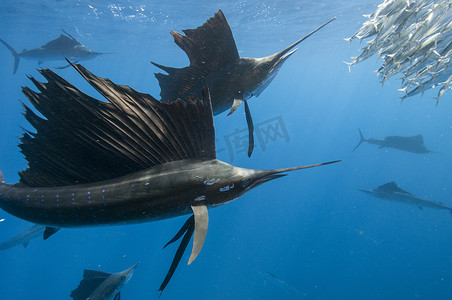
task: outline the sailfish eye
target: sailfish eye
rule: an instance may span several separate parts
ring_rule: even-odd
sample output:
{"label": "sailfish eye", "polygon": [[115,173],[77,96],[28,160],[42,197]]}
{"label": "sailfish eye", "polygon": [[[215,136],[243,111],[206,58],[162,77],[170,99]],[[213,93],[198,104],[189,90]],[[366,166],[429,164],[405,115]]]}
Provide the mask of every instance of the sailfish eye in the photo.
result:
{"label": "sailfish eye", "polygon": [[250,182],[250,180],[248,179],[245,179],[241,180],[240,184],[242,188],[248,187]]}

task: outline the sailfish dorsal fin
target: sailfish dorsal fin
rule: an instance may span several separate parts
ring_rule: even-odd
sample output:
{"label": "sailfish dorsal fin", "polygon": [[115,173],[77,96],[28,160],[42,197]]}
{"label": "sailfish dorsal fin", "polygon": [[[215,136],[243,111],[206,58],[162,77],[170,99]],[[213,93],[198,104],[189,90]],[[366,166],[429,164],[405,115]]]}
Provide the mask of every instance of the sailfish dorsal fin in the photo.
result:
{"label": "sailfish dorsal fin", "polygon": [[409,194],[412,195],[410,193],[402,189],[393,181],[388,183],[387,183],[380,186],[376,189],[384,192],[401,193],[405,194]]}
{"label": "sailfish dorsal fin", "polygon": [[167,75],[159,73],[155,75],[159,82],[161,89],[161,97],[163,101],[171,101],[180,97],[184,97],[189,93],[198,93],[205,83],[205,77],[212,72],[218,72],[240,59],[239,54],[229,25],[222,11],[220,9],[213,17],[208,20],[201,26],[195,29],[189,29],[183,30],[184,35],[171,30],[175,42],[187,55],[190,61],[190,66],[183,68],[175,68],[167,67],[153,62],[152,63],[169,74]]}
{"label": "sailfish dorsal fin", "polygon": [[50,41],[41,47],[47,49],[64,50],[72,48],[78,45],[81,45],[80,42],[65,35],[61,34],[58,38],[51,41]]}
{"label": "sailfish dorsal fin", "polygon": [[111,276],[111,274],[105,272],[93,270],[89,270],[85,269],[84,272],[84,278],[80,281],[79,285],[76,289],[71,292],[70,296],[75,300],[86,300],[107,278]]}
{"label": "sailfish dorsal fin", "polygon": [[158,101],[148,94],[140,93],[127,86],[115,84],[108,79],[95,76],[79,64],[72,66],[99,92],[106,98],[107,102],[100,101],[85,94],[52,71],[47,69],[39,70],[48,83],[42,83],[30,77],[40,93],[26,87],[22,90],[32,104],[45,118],[41,118],[25,105],[25,117],[36,130],[36,133],[26,131],[21,139],[20,147],[30,167],[20,173],[21,183],[31,186],[57,186],[91,182],[111,179],[164,163],[185,159],[210,159],[216,157],[212,110],[208,90],[203,91],[203,101],[194,96],[168,103]]}
{"label": "sailfish dorsal fin", "polygon": [[398,188],[397,184],[393,181],[392,181],[390,182],[389,182],[378,187],[378,189],[388,191],[392,191],[396,189],[398,189]]}
{"label": "sailfish dorsal fin", "polygon": [[410,143],[408,144],[413,146],[418,145],[422,145],[424,144],[424,140],[422,135],[420,133],[419,135],[411,136],[389,136],[384,139],[386,142],[395,143],[402,143],[400,142],[406,143]]}
{"label": "sailfish dorsal fin", "polygon": [[413,141],[419,144],[424,144],[424,140],[422,135],[420,134],[418,135],[416,135],[411,137]]}

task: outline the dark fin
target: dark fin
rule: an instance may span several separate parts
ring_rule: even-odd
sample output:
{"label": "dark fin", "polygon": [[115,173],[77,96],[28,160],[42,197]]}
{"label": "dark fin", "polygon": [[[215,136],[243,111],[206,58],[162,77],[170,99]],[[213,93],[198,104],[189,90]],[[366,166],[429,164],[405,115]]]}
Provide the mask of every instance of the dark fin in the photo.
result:
{"label": "dark fin", "polygon": [[403,143],[412,145],[413,147],[416,146],[425,146],[423,137],[420,133],[419,135],[404,137],[406,136],[388,136],[384,138],[385,142],[392,143],[400,143],[402,140],[403,142]]}
{"label": "dark fin", "polygon": [[433,152],[426,148],[423,137],[420,133],[419,135],[404,137],[406,136],[391,136],[385,137],[384,142],[385,140],[385,144],[387,144],[391,147],[396,148],[410,152],[419,153],[428,153]]}
{"label": "dark fin", "polygon": [[418,207],[420,210],[424,210],[422,206],[418,206]]}
{"label": "dark fin", "polygon": [[47,226],[44,231],[43,238],[45,240],[52,236],[53,235],[61,229],[59,228],[51,227]]}
{"label": "dark fin", "polygon": [[17,70],[19,64],[20,58],[20,57],[16,50],[13,48],[7,43],[4,40],[0,39],[0,42],[4,44],[7,49],[11,52],[13,56],[15,61],[14,60],[14,65],[13,74],[15,74]]}
{"label": "dark fin", "polygon": [[399,190],[399,188],[395,182],[393,181],[391,182],[389,182],[382,185],[377,188],[377,189],[381,190],[390,191],[397,191],[398,188]]}
{"label": "dark fin", "polygon": [[422,135],[421,134],[414,136],[408,138],[410,138],[414,141],[416,142],[414,143],[424,144],[424,140]]}
{"label": "dark fin", "polygon": [[35,92],[26,86],[23,91],[32,104],[45,118],[41,118],[29,108],[25,106],[25,117],[38,133],[25,132],[19,145],[29,164],[29,169],[20,172],[21,182],[29,186],[58,186],[85,183],[115,178],[161,164],[184,159],[216,159],[215,144],[215,136],[210,96],[207,88],[202,91],[203,101],[194,96],[169,103],[161,103],[148,94],[140,93],[127,86],[113,84],[109,79],[95,76],[80,65],[73,65],[76,70],[109,101],[100,101],[85,94],[49,69],[38,70],[48,82],[42,83],[30,77],[40,93]]}
{"label": "dark fin", "polygon": [[161,90],[160,95],[163,101],[172,101],[192,94],[199,95],[202,86],[206,84],[206,75],[214,71],[218,72],[240,58],[237,49],[230,27],[222,11],[220,9],[215,15],[198,28],[183,30],[184,35],[171,31],[175,42],[187,55],[190,61],[190,66],[183,68],[175,68],[165,67],[159,64],[152,63],[169,74],[165,75],[160,73],[156,74]]}
{"label": "dark fin", "polygon": [[366,142],[366,140],[363,135],[360,129],[358,129],[359,131],[360,137],[360,141],[355,147],[352,152],[353,152],[364,142]]}
{"label": "dark fin", "polygon": [[394,192],[401,193],[409,195],[413,195],[412,194],[402,189],[393,181],[388,183],[387,183],[380,186],[375,190],[378,190],[386,192]]}
{"label": "dark fin", "polygon": [[29,243],[29,241],[27,241],[23,243],[23,247],[26,248],[28,247]]}
{"label": "dark fin", "polygon": [[247,121],[249,136],[249,140],[248,157],[250,157],[253,151],[254,147],[254,127],[249,107],[247,100],[244,100],[245,108],[246,121]]}
{"label": "dark fin", "polygon": [[75,300],[86,300],[91,294],[102,282],[108,278],[111,274],[99,271],[92,270],[88,270],[84,269],[84,276],[79,285],[76,289],[71,292],[70,296]]}
{"label": "dark fin", "polygon": [[99,279],[105,280],[107,278],[113,274],[101,271],[93,270],[89,270],[85,269],[84,272],[84,279],[92,280]]}
{"label": "dark fin", "polygon": [[114,300],[120,300],[121,299],[120,294],[120,290],[115,296],[113,299]]}
{"label": "dark fin", "polygon": [[72,49],[76,46],[81,45],[78,41],[70,37],[61,34],[58,38],[51,41],[50,41],[41,47],[42,48],[49,50],[56,50],[60,52],[63,52],[67,50]]}
{"label": "dark fin", "polygon": [[183,226],[181,228],[176,234],[163,248],[164,249],[169,245],[175,242],[186,232],[190,225],[191,224],[194,222],[194,215],[193,215],[188,219],[187,219]]}
{"label": "dark fin", "polygon": [[194,223],[194,218],[195,217],[191,216],[184,225],[185,227],[188,221],[188,223],[186,231],[174,257],[169,270],[167,274],[158,291],[160,291],[160,296],[162,295],[163,291],[169,282],[173,275],[185,251],[192,236],[194,229],[195,224]]}
{"label": "dark fin", "polygon": [[5,183],[4,176],[2,172],[0,170],[0,184],[3,183]]}

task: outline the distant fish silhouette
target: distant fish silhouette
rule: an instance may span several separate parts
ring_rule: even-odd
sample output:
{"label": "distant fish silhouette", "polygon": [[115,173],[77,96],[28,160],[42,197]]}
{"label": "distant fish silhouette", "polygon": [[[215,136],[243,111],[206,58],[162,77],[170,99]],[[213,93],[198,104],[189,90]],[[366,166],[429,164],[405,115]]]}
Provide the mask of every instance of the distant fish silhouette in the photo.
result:
{"label": "distant fish silhouette", "polygon": [[360,141],[353,150],[354,151],[364,142],[377,145],[381,148],[392,148],[414,153],[423,154],[429,153],[433,151],[428,150],[424,144],[424,140],[422,135],[411,136],[407,137],[401,136],[389,136],[382,139],[376,139],[372,138],[368,139],[365,139],[360,129],[359,130],[360,137]]}
{"label": "distant fish silhouette", "polygon": [[120,272],[111,274],[100,271],[90,270],[84,270],[84,276],[77,289],[73,290],[70,296],[75,300],[120,300],[120,288],[128,282],[133,274],[134,269],[136,268],[138,264],[136,264],[130,268]]}
{"label": "distant fish silhouette", "polygon": [[[15,74],[19,64],[20,58],[31,59],[38,60],[38,65],[45,61],[70,59],[72,61],[76,62],[84,60],[88,60],[102,54],[106,54],[107,53],[96,52],[83,45],[67,32],[62,30],[65,35],[61,34],[58,38],[47,43],[41,47],[18,52],[4,40],[0,39],[0,42],[4,44],[10,51],[14,57],[15,60],[14,65],[13,74]],[[69,66],[69,65],[65,66],[60,69]]]}
{"label": "distant fish silhouette", "polygon": [[4,250],[21,244],[26,248],[31,240],[42,235],[44,239],[46,239],[55,233],[60,229],[58,228],[48,227],[41,225],[36,224],[29,229],[22,233],[0,244],[0,250]]}
{"label": "distant fish silhouette", "polygon": [[35,225],[23,233],[22,233],[0,244],[0,250],[4,250],[21,244],[25,247],[29,246],[28,245],[30,240],[43,234],[45,229],[45,226],[39,225]]}
{"label": "distant fish silhouette", "polygon": [[398,187],[394,181],[387,183],[380,186],[375,189],[366,190],[362,189],[358,189],[359,191],[387,200],[405,203],[414,205],[420,208],[427,207],[439,209],[444,209],[449,210],[452,214],[452,207],[446,205],[440,202],[436,202],[417,197],[406,191]]}
{"label": "distant fish silhouette", "polygon": [[156,66],[168,73],[168,76],[157,72],[156,77],[160,83],[162,100],[167,102],[179,98],[183,99],[193,94],[201,97],[202,88],[207,85],[211,92],[213,112],[216,115],[230,109],[229,114],[233,113],[241,103],[245,102],[245,111],[249,132],[249,142],[248,157],[252,152],[254,147],[253,132],[254,128],[247,100],[253,96],[259,96],[274,78],[286,59],[297,50],[293,48],[336,18],[331,19],[307,35],[283,50],[267,57],[257,58],[240,57],[229,25],[222,11],[220,9],[214,16],[201,26],[195,29],[182,30],[186,35],[171,31],[175,42],[187,55],[190,61],[190,66],[182,68],[176,68],[168,67],[152,62]]}

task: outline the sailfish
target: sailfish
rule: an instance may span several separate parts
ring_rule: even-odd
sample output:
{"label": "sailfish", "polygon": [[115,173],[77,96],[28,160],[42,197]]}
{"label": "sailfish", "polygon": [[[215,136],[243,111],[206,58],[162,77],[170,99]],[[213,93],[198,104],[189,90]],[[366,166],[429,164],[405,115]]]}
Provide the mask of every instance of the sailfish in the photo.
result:
{"label": "sailfish", "polygon": [[388,136],[383,139],[379,139],[371,138],[367,139],[363,137],[362,131],[358,128],[360,136],[360,141],[355,147],[352,152],[353,152],[364,142],[371,144],[377,145],[379,149],[386,148],[390,148],[397,149],[408,152],[420,154],[425,154],[433,152],[426,148],[424,141],[423,136],[420,134],[413,136]]}
{"label": "sailfish", "polygon": [[120,288],[128,282],[132,276],[134,271],[138,264],[138,263],[127,269],[117,273],[111,273],[113,274],[95,270],[90,270],[84,269],[83,278],[76,289],[71,292],[70,296],[75,300],[120,300],[121,298]]}
{"label": "sailfish", "polygon": [[259,96],[275,77],[282,65],[297,49],[293,49],[300,43],[335,19],[330,20],[283,50],[266,57],[256,58],[240,57],[235,42],[231,29],[222,11],[220,9],[215,15],[198,28],[183,30],[184,35],[174,31],[170,31],[175,42],[188,56],[190,63],[189,67],[179,68],[167,67],[157,63],[151,62],[168,74],[156,73],[155,75],[161,88],[161,100],[167,102],[179,98],[183,98],[193,94],[200,96],[205,85],[209,86],[212,99],[213,114],[217,115],[229,109],[228,115],[232,114],[239,106],[244,101],[245,111],[249,134],[248,156],[251,156],[254,146],[254,139],[253,134],[254,128],[249,106],[247,100],[253,96]]}
{"label": "sailfish", "polygon": [[36,224],[24,232],[21,233],[15,236],[4,242],[0,243],[0,250],[4,250],[22,244],[24,248],[28,247],[30,240],[31,240],[36,237],[41,236],[44,234],[46,227],[44,226],[38,225]]}
{"label": "sailfish", "polygon": [[108,101],[101,101],[89,96],[49,69],[38,70],[48,82],[42,82],[30,77],[38,92],[24,86],[23,92],[37,111],[41,112],[42,118],[26,105],[24,115],[37,132],[24,131],[19,147],[28,162],[28,168],[19,172],[20,180],[18,184],[7,184],[0,175],[0,208],[16,217],[53,228],[129,224],[154,221],[186,215],[191,215],[177,234],[168,244],[183,238],[168,272],[159,290],[163,291],[174,272],[193,234],[193,246],[189,264],[193,262],[200,252],[207,234],[208,222],[208,208],[216,207],[236,199],[252,189],[264,183],[283,176],[287,172],[329,164],[333,162],[270,170],[255,170],[236,167],[216,159],[214,126],[211,99],[207,88],[203,89],[202,100],[193,95],[167,103],[159,101],[147,94],[138,92],[128,86],[115,84],[106,78],[97,77],[79,64],[72,64],[82,77]]}
{"label": "sailfish", "polygon": [[[20,58],[31,59],[38,60],[38,64],[51,60],[63,60],[66,58],[74,61],[88,60],[105,53],[93,51],[82,44],[66,31],[62,30],[63,33],[57,38],[38,48],[28,49],[18,52],[4,40],[0,39],[0,42],[10,51],[14,58],[14,63],[13,74],[15,74],[19,66]],[[69,65],[62,67],[56,67],[60,69],[68,67]]]}
{"label": "sailfish", "polygon": [[362,192],[379,198],[397,202],[415,205],[421,209],[424,207],[447,210],[452,213],[452,207],[445,204],[441,202],[437,202],[426,199],[421,198],[414,195],[406,191],[401,188],[393,181],[384,184],[374,189],[356,189]]}

